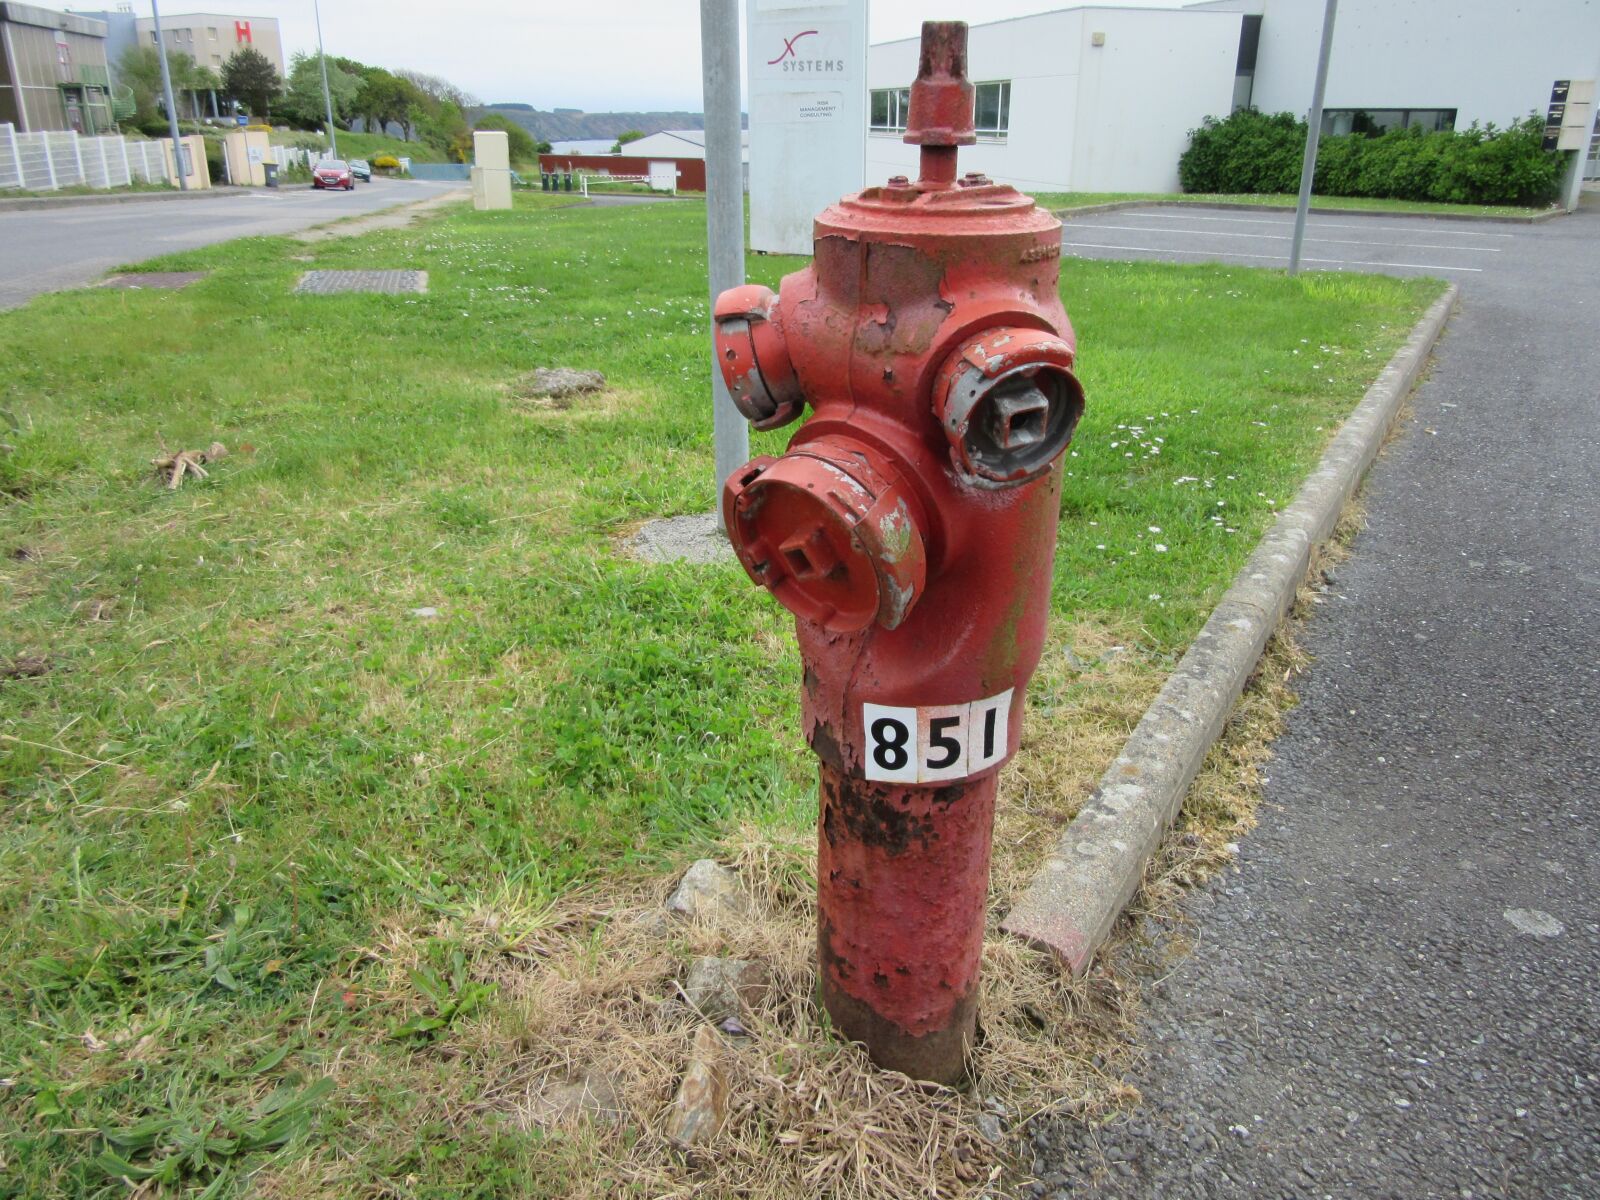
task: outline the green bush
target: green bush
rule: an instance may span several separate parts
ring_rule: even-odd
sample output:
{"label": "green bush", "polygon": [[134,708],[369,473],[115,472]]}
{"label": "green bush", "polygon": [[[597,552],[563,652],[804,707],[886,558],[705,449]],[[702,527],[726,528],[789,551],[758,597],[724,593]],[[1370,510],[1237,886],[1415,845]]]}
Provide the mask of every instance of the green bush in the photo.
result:
{"label": "green bush", "polygon": [[227,181],[227,173],[225,164],[223,144],[218,138],[206,138],[204,144],[206,161],[211,183],[223,183]]}
{"label": "green bush", "polygon": [[[1320,139],[1313,190],[1319,195],[1369,197],[1472,204],[1543,205],[1557,194],[1563,165],[1561,154],[1542,150],[1543,121],[1532,115],[1506,129],[1474,125],[1463,131],[1424,132],[1420,129],[1391,129],[1378,136],[1351,134]],[[1288,193],[1297,190],[1307,125],[1286,112],[1269,115],[1245,108],[1222,120],[1207,117],[1180,158],[1179,173],[1182,190],[1195,193]]]}

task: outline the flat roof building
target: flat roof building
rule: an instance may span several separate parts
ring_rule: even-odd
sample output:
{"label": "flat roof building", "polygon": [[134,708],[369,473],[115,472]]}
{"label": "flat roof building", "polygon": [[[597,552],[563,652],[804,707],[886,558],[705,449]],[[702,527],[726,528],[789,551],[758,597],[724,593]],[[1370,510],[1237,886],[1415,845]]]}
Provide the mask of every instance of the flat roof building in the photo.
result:
{"label": "flat roof building", "polygon": [[11,123],[21,132],[74,130],[87,136],[114,130],[110,106],[105,23],[84,17],[25,4],[0,2],[0,123]]}
{"label": "flat roof building", "polygon": [[[211,13],[163,14],[161,20],[163,37],[169,52],[180,51],[190,55],[199,66],[220,72],[227,60],[240,48],[252,48],[263,54],[284,79],[288,76],[278,20],[274,18]],[[154,20],[139,17],[135,22],[136,37],[140,45],[155,45]]]}
{"label": "flat roof building", "polygon": [[[1026,191],[1176,192],[1178,159],[1200,122],[1246,106],[1304,116],[1309,108],[1324,6],[1321,0],[1213,0],[1179,9],[1077,7],[971,26],[967,70],[976,88],[977,145],[962,150],[961,164]],[[1600,0],[1519,0],[1519,4],[1441,4],[1436,0],[1341,0],[1337,13],[1324,113],[1324,133],[1375,132],[1398,125],[1447,130],[1490,121],[1502,127],[1547,108],[1555,81],[1600,78]],[[867,178],[916,173],[917,149],[902,144],[911,81],[917,72],[918,40],[907,39],[870,46]]]}

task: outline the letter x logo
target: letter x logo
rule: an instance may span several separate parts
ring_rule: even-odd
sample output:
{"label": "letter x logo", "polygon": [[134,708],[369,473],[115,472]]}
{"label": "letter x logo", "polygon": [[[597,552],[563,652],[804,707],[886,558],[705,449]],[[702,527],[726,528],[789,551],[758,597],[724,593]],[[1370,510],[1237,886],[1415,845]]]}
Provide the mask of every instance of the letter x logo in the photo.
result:
{"label": "letter x logo", "polygon": [[769,61],[767,65],[775,65],[781,62],[786,58],[792,56],[797,56],[794,47],[799,40],[807,36],[815,35],[819,31],[812,30],[802,32],[791,38],[784,39],[785,44],[783,52],[776,58]]}

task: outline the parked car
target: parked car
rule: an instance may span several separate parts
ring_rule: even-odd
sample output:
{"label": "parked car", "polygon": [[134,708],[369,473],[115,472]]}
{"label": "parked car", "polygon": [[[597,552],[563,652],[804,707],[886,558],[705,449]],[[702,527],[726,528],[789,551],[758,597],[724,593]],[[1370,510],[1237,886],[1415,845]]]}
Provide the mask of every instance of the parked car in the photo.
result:
{"label": "parked car", "polygon": [[312,172],[313,189],[325,189],[342,188],[346,190],[353,190],[355,186],[355,178],[348,164],[342,160],[330,159],[316,163]]}
{"label": "parked car", "polygon": [[371,182],[372,176],[372,166],[365,160],[350,160],[349,164],[350,170],[355,179],[364,182]]}

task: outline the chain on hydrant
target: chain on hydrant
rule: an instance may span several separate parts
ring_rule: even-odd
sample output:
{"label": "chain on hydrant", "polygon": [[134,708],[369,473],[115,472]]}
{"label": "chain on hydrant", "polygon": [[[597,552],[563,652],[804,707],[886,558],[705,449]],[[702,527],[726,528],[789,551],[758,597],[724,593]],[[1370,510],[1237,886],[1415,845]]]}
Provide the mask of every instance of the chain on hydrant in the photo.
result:
{"label": "chain on hydrant", "polygon": [[1061,458],[1084,407],[1074,371],[1074,337],[1058,294],[1061,224],[1027,197],[973,172],[957,177],[957,147],[975,142],[964,23],[927,22],[904,140],[921,147],[921,179],[895,178],[832,205],[816,219],[814,263],[783,280],[779,292],[748,285],[722,293],[715,307],[717,357],[735,402],[758,429],[774,429],[812,410],[781,458],[759,457],[728,477],[721,497],[727,533],[746,572],[795,614],[803,663],[803,723],[820,762],[818,953],[824,1003],[837,1029],[866,1046],[876,1064],[930,1081],[957,1081],[973,1042],[998,772],[1017,749],[1026,687],[1044,643],[1060,502]]}

